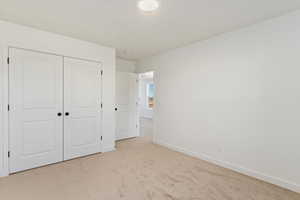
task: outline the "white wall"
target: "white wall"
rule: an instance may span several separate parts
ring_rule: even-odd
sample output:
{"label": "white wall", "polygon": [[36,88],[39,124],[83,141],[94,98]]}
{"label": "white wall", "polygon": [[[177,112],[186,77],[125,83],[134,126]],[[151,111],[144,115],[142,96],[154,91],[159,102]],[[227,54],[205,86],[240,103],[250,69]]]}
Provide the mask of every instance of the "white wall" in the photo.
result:
{"label": "white wall", "polygon": [[[0,70],[7,70],[6,60],[7,54],[7,46],[11,46],[54,53],[61,55],[82,58],[99,61],[103,63],[104,76],[103,77],[103,151],[109,151],[114,149],[115,135],[115,110],[114,112],[115,101],[115,49],[104,47],[91,43],[74,39],[67,37],[38,30],[22,26],[0,21],[0,48],[3,52],[0,62]],[[8,135],[1,131],[0,134],[0,149],[4,149],[4,152],[0,156],[0,166],[7,164],[7,146],[3,144],[7,139]],[[4,105],[0,105],[6,108],[7,104],[7,91],[6,91],[0,95],[5,95],[4,100]],[[3,175],[7,174],[7,168],[3,169],[0,168],[0,175]],[[1,71],[1,82],[7,83],[7,81],[3,80],[5,78],[3,71]],[[5,108],[4,116],[8,116]],[[6,117],[1,117],[1,120],[5,120]],[[1,136],[4,136],[4,140]]]}
{"label": "white wall", "polygon": [[155,68],[156,102],[154,128],[154,141],[177,150],[214,162],[218,164],[268,181],[296,191],[300,192],[300,114],[300,11],[229,33],[225,34],[153,57],[138,62],[138,72],[147,71]]}
{"label": "white wall", "polygon": [[125,60],[120,58],[117,58],[116,61],[116,70],[119,72],[129,72],[134,73],[136,68],[136,62],[132,61]]}

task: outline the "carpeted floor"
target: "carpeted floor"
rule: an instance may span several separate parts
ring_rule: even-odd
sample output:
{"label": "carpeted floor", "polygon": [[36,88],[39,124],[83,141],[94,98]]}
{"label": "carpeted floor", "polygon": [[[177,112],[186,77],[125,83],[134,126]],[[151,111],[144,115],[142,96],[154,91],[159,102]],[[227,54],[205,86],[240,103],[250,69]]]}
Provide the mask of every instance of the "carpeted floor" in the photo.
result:
{"label": "carpeted floor", "polygon": [[81,158],[20,173],[4,178],[0,178],[0,200],[120,200],[118,199],[127,200],[300,200],[300,194],[294,193],[234,172],[182,154],[172,151],[160,146],[152,144],[148,139],[141,138],[122,141],[117,144],[117,151]]}

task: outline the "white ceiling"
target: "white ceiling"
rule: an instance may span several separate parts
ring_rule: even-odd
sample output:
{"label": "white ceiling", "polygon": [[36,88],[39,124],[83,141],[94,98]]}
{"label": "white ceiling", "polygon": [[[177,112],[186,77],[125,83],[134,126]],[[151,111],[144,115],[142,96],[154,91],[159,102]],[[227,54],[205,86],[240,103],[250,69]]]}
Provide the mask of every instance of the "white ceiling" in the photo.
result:
{"label": "white ceiling", "polygon": [[37,28],[40,29],[65,35],[100,44],[117,48],[117,56],[127,59],[135,60],[196,41],[206,39],[211,36],[225,32],[269,18],[283,14],[300,8],[300,0],[159,0],[161,7],[157,12],[151,15],[147,15],[140,12],[136,6],[138,0],[29,0],[0,0],[0,19]]}

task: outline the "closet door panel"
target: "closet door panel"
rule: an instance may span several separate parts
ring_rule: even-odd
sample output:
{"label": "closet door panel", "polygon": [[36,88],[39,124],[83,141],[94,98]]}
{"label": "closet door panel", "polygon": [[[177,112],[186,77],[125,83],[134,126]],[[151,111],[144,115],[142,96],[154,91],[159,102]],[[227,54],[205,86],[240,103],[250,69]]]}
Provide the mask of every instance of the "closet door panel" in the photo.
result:
{"label": "closet door panel", "polygon": [[62,57],[24,50],[11,48],[9,50],[10,61],[9,70],[9,97],[10,107],[9,116],[10,148],[10,171],[11,173],[58,162],[63,160],[63,116],[57,116],[63,109],[63,59]]}
{"label": "closet door panel", "polygon": [[64,110],[65,114],[64,123],[64,158],[65,160],[100,152],[101,150],[101,132],[102,128],[101,126],[102,122],[101,99],[102,80],[101,79],[101,67],[100,63],[93,62],[70,58],[64,58]]}

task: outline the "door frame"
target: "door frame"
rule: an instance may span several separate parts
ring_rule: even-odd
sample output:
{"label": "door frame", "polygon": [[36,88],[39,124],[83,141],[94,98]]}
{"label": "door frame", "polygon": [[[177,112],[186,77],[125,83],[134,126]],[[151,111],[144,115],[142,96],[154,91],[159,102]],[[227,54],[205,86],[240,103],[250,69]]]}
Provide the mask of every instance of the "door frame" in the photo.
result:
{"label": "door frame", "polygon": [[[7,59],[9,56],[9,48],[13,48],[42,53],[59,56],[61,56],[64,58],[72,58],[87,61],[95,62],[101,64],[103,71],[103,63],[99,61],[95,60],[76,57],[68,56],[47,51],[40,50],[36,50],[33,48],[19,47],[3,41],[2,45],[0,42],[0,47],[3,53],[0,56],[0,71],[4,72],[0,74],[0,80],[3,80],[2,84],[2,88],[0,88],[0,92],[3,92],[3,105],[0,106],[3,106],[3,116],[0,116],[2,118],[3,130],[2,135],[3,139],[2,144],[0,140],[0,148],[3,148],[3,155],[0,155],[0,161],[2,158],[3,166],[0,166],[0,177],[10,176],[9,169],[9,160],[8,156],[9,148],[9,113],[7,107],[9,104],[9,65]],[[103,144],[103,140],[101,140],[101,148],[100,146],[101,153],[105,151]],[[102,84],[102,88],[101,97],[103,103],[103,75],[101,79]],[[103,136],[103,120],[101,122],[101,133]],[[101,114],[103,119],[103,109]],[[1,135],[1,129],[0,132]]]}
{"label": "door frame", "polygon": [[0,80],[2,79],[3,80],[2,85],[2,91],[0,90],[3,94],[3,116],[0,117],[2,118],[3,130],[2,134],[3,140],[1,145],[1,141],[0,140],[0,145],[3,149],[3,155],[1,155],[3,164],[2,169],[0,172],[0,176],[8,176],[9,174],[9,162],[8,158],[9,140],[9,127],[8,129],[9,121],[9,113],[7,107],[9,103],[9,78],[8,80],[9,73],[7,60],[9,53],[8,54],[9,49],[9,45],[7,44],[2,44],[1,48],[3,53],[1,57],[2,62],[0,67],[2,72],[0,75],[2,74],[2,76]]}

